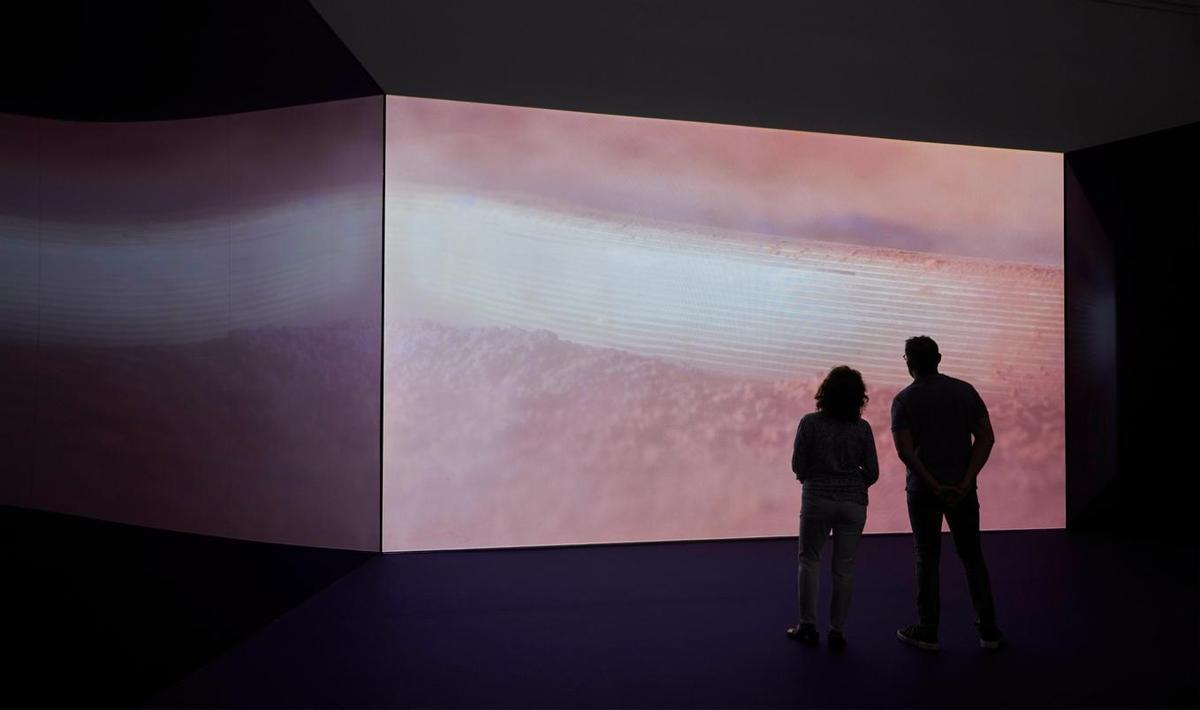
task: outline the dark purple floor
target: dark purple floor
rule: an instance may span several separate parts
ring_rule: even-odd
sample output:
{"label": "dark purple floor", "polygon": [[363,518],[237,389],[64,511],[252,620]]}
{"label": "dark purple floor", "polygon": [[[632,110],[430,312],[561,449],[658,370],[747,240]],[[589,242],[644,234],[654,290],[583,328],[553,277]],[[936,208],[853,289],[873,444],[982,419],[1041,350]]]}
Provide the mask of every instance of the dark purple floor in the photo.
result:
{"label": "dark purple floor", "polygon": [[860,546],[855,603],[847,630],[851,646],[843,656],[794,644],[782,632],[794,616],[794,539],[382,555],[368,562],[252,638],[152,699],[152,706],[293,707],[606,707],[1197,706],[1197,559],[1195,547],[1055,531],[989,533],[984,541],[1009,646],[995,655],[978,649],[963,575],[948,538],[943,559],[943,652],[925,655],[894,640],[895,628],[914,620],[911,536],[869,536]]}

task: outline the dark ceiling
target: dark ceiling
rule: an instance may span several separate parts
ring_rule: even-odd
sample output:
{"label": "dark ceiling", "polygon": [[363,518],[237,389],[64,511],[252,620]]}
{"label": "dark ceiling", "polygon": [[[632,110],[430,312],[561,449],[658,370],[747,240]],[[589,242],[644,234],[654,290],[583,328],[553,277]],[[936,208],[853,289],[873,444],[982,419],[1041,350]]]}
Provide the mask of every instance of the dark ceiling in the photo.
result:
{"label": "dark ceiling", "polygon": [[10,37],[0,47],[4,71],[0,111],[92,120],[133,120],[224,113],[379,93],[407,95],[984,145],[1066,151],[1200,120],[1200,16],[1191,0],[1145,0],[1139,3],[1090,0],[923,0],[860,2],[845,0],[317,0],[176,0],[172,2],[42,2],[9,4],[1,21]]}
{"label": "dark ceiling", "polygon": [[314,5],[387,93],[949,142],[1064,151],[1200,120],[1200,19],[1185,2],[1139,6],[1089,0],[927,0],[856,2],[849,0],[547,0],[400,2],[393,0],[313,0]]}
{"label": "dark ceiling", "polygon": [[94,121],[147,120],[221,114],[340,99],[381,93],[376,83],[306,0],[22,0],[0,4],[0,112]]}

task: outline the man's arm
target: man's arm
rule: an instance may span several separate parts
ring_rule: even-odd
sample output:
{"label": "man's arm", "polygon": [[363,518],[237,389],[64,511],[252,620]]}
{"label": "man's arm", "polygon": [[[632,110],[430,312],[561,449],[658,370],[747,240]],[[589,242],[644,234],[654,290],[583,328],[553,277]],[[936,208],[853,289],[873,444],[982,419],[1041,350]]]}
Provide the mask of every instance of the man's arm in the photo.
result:
{"label": "man's arm", "polygon": [[973,441],[966,474],[963,480],[954,487],[964,493],[973,487],[979,474],[986,463],[995,442],[994,434],[989,420],[986,416],[976,420],[972,427]]}
{"label": "man's arm", "polygon": [[898,455],[902,462],[911,470],[917,473],[920,478],[936,493],[941,493],[945,488],[929,471],[920,459],[915,450],[912,437],[911,431],[907,429],[894,429],[892,433],[895,446]]}

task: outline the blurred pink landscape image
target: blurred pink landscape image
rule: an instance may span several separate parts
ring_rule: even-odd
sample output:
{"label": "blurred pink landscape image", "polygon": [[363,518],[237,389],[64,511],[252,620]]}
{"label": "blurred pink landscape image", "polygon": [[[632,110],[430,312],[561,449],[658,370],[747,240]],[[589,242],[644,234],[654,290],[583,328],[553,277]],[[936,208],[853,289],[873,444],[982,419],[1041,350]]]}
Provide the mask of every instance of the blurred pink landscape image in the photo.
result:
{"label": "blurred pink landscape image", "polygon": [[905,338],[925,333],[939,342],[944,373],[973,382],[989,407],[998,443],[980,479],[984,529],[1061,527],[1065,523],[1062,155],[395,97],[387,97],[384,213],[384,301],[383,546],[386,551],[795,535],[801,488],[789,468],[795,425],[812,408],[815,389],[829,368],[845,363],[862,371],[871,400],[864,416],[874,429],[882,471],[868,507],[867,532],[908,531],[903,470],[890,442],[889,411],[892,396],[910,381],[902,357]]}

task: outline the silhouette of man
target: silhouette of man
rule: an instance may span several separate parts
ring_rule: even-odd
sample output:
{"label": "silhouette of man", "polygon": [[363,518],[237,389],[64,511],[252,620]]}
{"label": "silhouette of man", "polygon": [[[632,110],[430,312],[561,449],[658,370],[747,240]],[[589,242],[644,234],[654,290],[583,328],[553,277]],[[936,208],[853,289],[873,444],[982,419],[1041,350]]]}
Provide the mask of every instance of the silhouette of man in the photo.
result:
{"label": "silhouette of man", "polygon": [[976,481],[995,443],[985,403],[970,383],[938,373],[941,356],[936,342],[926,336],[918,336],[905,341],[905,358],[913,382],[895,396],[891,407],[892,431],[897,453],[907,467],[906,486],[908,511],[914,537],[918,588],[919,623],[897,630],[897,639],[924,650],[937,651],[940,607],[939,571],[942,519],[947,520],[956,549],[966,571],[982,648],[998,649],[1003,639],[997,626],[990,582],[981,546],[979,508]]}

